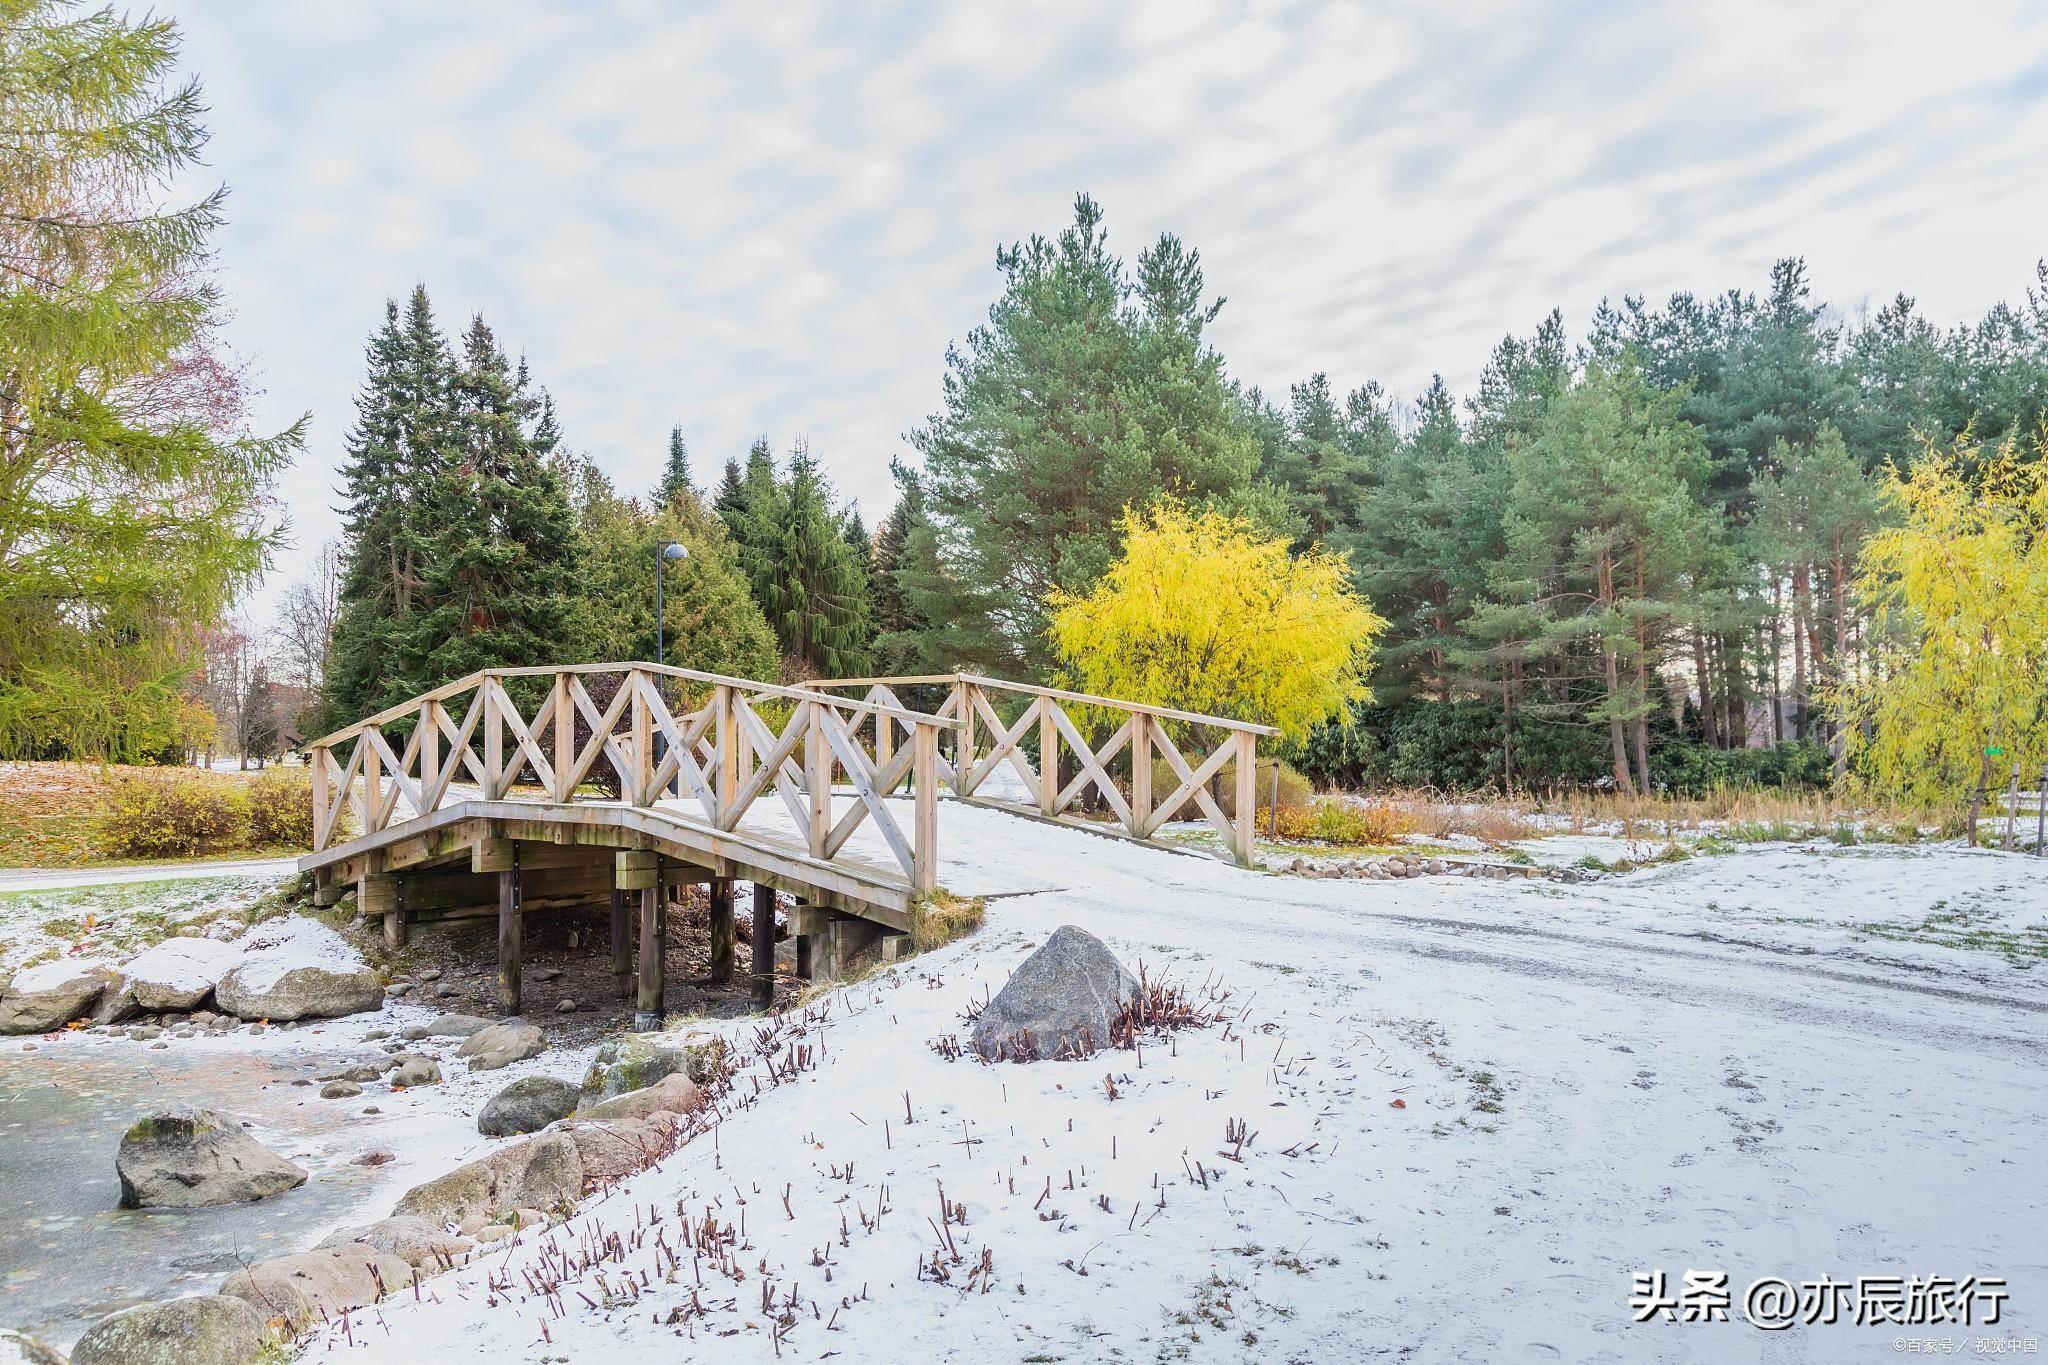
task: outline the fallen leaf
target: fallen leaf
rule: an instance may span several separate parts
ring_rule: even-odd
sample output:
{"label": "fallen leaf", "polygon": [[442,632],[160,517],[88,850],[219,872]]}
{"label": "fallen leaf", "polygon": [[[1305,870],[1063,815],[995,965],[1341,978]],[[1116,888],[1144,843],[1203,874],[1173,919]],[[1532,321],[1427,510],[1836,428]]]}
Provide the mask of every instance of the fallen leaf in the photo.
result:
{"label": "fallen leaf", "polygon": [[1397,1098],[1391,1102],[1391,1107],[1399,1109],[1406,1109],[1406,1104],[1405,1099]]}

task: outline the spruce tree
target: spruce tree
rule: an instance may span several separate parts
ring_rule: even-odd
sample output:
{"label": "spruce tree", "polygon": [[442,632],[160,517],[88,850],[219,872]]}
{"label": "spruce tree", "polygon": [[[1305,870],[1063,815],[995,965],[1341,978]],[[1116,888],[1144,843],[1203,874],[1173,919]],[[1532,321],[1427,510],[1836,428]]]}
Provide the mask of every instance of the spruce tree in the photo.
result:
{"label": "spruce tree", "polygon": [[434,486],[435,518],[425,563],[432,606],[424,620],[428,675],[441,682],[479,668],[553,663],[578,654],[570,589],[576,567],[575,522],[558,474],[531,445],[528,430],[539,402],[512,373],[490,328],[479,315],[465,332],[461,362],[451,386],[454,456]]}
{"label": "spruce tree", "polygon": [[750,494],[758,537],[755,591],[785,656],[800,672],[842,676],[865,671],[872,634],[867,578],[846,539],[832,505],[829,486],[805,444],[799,442],[791,454],[788,479],[776,486],[773,499]]}
{"label": "spruce tree", "polygon": [[672,428],[669,440],[667,457],[662,476],[655,491],[654,500],[657,507],[677,504],[685,495],[695,497],[695,489],[690,476],[688,453],[681,426],[677,425]]}

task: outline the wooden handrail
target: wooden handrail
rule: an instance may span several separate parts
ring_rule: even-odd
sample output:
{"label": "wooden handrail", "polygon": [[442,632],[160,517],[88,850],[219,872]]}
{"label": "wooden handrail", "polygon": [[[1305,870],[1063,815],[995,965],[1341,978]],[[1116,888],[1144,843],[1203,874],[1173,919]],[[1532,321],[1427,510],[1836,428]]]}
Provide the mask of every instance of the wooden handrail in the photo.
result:
{"label": "wooden handrail", "polygon": [[1282,732],[1276,727],[1207,714],[1042,686],[1015,682],[964,672],[948,674],[861,678],[808,680],[798,685],[811,689],[951,684],[965,682],[988,688],[1022,694],[1049,697],[1078,704],[1148,715],[1156,718],[1210,726],[1262,736],[1276,736]]}
{"label": "wooden handrail", "polygon": [[638,661],[551,666],[524,666],[476,671],[306,743],[304,748],[331,747],[363,730],[412,715],[425,703],[446,700],[478,687],[488,678],[500,678],[642,672],[725,686],[741,687],[755,694],[793,700],[823,699],[839,709],[886,714],[906,723],[919,719],[936,722],[943,728],[952,728],[952,722],[904,707],[826,696],[806,684],[783,685],[671,666]]}

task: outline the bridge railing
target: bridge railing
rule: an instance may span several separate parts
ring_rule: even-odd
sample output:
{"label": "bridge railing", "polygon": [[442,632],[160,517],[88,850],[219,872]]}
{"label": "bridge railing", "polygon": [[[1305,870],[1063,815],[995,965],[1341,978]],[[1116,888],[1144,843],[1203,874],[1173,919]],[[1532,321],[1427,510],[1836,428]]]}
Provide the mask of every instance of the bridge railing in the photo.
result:
{"label": "bridge railing", "polygon": [[[864,822],[877,830],[915,891],[937,884],[936,810],[942,766],[940,737],[962,722],[881,702],[641,662],[482,670],[310,742],[315,851],[330,847],[350,811],[365,836],[473,797],[460,780],[467,776],[484,799],[566,803],[594,797],[584,791],[603,764],[616,779],[619,800],[650,807],[674,792],[690,816],[723,831],[736,831],[749,810],[772,793],[786,809],[811,857],[832,859]],[[911,821],[906,830],[885,799],[907,783],[911,791]],[[852,803],[840,811],[833,802],[836,781],[851,787]]]}
{"label": "bridge railing", "polygon": [[[862,700],[873,707],[878,749],[886,749],[898,717],[915,713],[954,723],[951,754],[940,759],[941,770],[957,796],[1076,824],[1086,824],[1069,813],[1084,798],[1098,804],[1135,838],[1152,838],[1170,820],[1200,818],[1221,832],[1240,865],[1253,862],[1256,824],[1256,753],[1258,738],[1280,733],[1271,726],[964,673],[816,680],[803,685],[817,692],[862,690]],[[931,713],[910,712],[895,688],[946,689],[946,699]],[[1029,801],[982,794],[988,779],[1000,770],[1015,775]],[[1228,768],[1232,801],[1227,812],[1211,789]]]}

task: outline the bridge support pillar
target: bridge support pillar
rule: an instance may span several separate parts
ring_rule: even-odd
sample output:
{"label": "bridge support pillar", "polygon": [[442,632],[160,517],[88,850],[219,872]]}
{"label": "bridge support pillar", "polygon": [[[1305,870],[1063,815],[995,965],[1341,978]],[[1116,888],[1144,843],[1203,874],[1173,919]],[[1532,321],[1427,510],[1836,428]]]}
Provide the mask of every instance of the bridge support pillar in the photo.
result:
{"label": "bridge support pillar", "polygon": [[758,1008],[772,1008],[774,991],[774,957],[776,892],[772,886],[762,883],[754,883],[751,944],[752,954],[751,966],[754,988],[754,1002]]}
{"label": "bridge support pillar", "polygon": [[665,888],[661,886],[657,872],[656,883],[641,890],[638,989],[634,1026],[636,1031],[645,1032],[659,1030],[664,1020],[666,911]]}
{"label": "bridge support pillar", "polygon": [[393,949],[405,947],[406,933],[399,878],[389,874],[369,874],[358,881],[358,912],[366,917],[382,917],[385,944]]}
{"label": "bridge support pillar", "polygon": [[613,979],[613,993],[615,998],[623,1000],[631,997],[632,953],[630,919],[625,890],[615,884],[610,891],[610,968]]}
{"label": "bridge support pillar", "polygon": [[521,875],[515,851],[511,868],[499,872],[498,1005],[501,1014],[510,1016],[520,1013],[522,998],[523,911],[521,901]]}
{"label": "bridge support pillar", "polygon": [[825,937],[827,979],[838,980],[850,975],[865,958],[877,952],[884,933],[882,926],[867,920],[846,916],[832,919]]}
{"label": "bridge support pillar", "polygon": [[735,931],[734,896],[732,880],[725,878],[715,878],[710,881],[708,895],[709,944],[710,948],[709,981],[711,985],[722,986],[730,982],[735,956]]}

